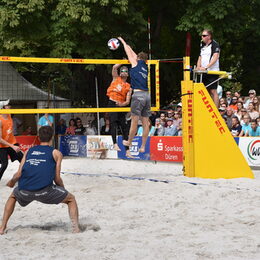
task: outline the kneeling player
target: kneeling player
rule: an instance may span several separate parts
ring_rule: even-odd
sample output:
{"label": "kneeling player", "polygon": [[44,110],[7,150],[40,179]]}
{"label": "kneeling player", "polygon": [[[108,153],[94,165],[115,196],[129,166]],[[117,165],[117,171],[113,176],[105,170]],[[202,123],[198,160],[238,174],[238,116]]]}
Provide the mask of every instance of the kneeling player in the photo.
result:
{"label": "kneeling player", "polygon": [[69,214],[72,222],[73,232],[79,232],[78,215],[78,209],[75,197],[64,188],[64,185],[60,175],[62,155],[58,150],[54,149],[51,145],[53,134],[53,128],[49,126],[42,126],[39,130],[40,145],[32,147],[25,153],[20,165],[19,170],[7,184],[8,187],[13,187],[18,180],[18,186],[13,191],[6,203],[1,227],[0,228],[0,234],[4,234],[9,219],[12,214],[15,207],[16,201],[23,207],[27,206],[30,203],[35,200],[47,204],[55,204],[64,203],[68,205]]}

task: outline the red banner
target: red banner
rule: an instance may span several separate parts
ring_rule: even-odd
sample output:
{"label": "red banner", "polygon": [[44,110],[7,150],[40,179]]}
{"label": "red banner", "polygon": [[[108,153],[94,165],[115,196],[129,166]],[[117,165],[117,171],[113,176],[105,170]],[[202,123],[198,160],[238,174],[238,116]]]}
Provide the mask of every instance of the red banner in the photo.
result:
{"label": "red banner", "polygon": [[30,148],[36,145],[39,145],[40,143],[38,136],[16,136],[17,143],[21,144],[20,145],[21,150],[24,152]]}
{"label": "red banner", "polygon": [[150,159],[152,160],[161,161],[167,161],[182,162],[183,160],[182,155],[183,157],[183,154],[182,137],[168,137],[152,136],[150,139],[150,151],[151,155]]}

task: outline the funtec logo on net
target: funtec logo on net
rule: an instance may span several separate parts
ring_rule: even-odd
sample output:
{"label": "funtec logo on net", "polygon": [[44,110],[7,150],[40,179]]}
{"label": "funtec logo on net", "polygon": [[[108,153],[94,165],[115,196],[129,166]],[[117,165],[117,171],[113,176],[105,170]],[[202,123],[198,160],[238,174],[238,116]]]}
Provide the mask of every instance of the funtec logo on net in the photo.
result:
{"label": "funtec logo on net", "polygon": [[248,159],[252,164],[256,165],[260,165],[260,140],[254,140],[250,142],[247,147],[247,151]]}

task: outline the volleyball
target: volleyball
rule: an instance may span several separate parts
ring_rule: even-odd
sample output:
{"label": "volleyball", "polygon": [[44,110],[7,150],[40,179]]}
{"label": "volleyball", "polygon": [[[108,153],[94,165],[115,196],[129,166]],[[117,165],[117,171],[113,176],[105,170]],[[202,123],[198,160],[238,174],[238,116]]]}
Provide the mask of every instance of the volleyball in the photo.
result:
{"label": "volleyball", "polygon": [[107,43],[110,50],[117,50],[120,45],[120,43],[118,39],[117,38],[113,38],[109,40],[108,43]]}

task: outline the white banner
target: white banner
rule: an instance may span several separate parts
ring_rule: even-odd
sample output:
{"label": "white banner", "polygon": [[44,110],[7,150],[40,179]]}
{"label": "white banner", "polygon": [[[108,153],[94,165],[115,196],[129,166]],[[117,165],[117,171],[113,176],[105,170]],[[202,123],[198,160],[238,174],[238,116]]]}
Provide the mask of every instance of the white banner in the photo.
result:
{"label": "white banner", "polygon": [[[239,138],[239,147],[245,158],[250,166],[260,166],[260,137],[241,137],[243,138]],[[235,163],[234,161],[233,163]]]}
{"label": "white banner", "polygon": [[105,159],[106,158],[113,159],[118,158],[118,156],[117,151],[113,150],[113,144],[112,137],[103,135],[98,136],[92,135],[94,136],[88,135],[87,136],[87,157],[94,158],[101,158]]}

